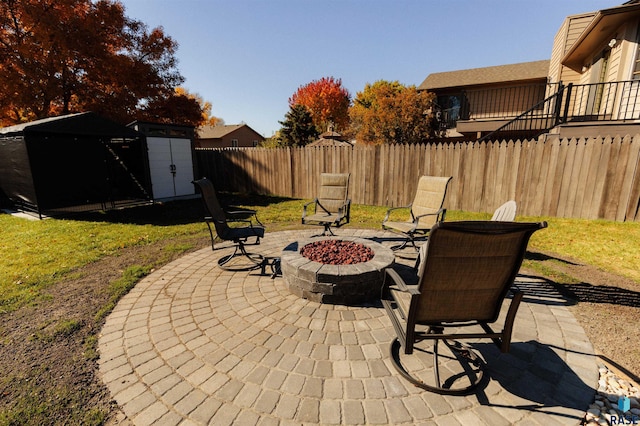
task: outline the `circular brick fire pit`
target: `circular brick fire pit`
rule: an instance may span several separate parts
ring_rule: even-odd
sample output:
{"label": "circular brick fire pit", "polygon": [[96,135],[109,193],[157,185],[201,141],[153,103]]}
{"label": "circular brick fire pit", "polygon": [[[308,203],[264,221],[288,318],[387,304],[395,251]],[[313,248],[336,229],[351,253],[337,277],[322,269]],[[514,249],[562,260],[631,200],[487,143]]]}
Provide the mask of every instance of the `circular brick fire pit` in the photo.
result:
{"label": "circular brick fire pit", "polygon": [[[316,238],[303,241],[297,241],[290,244],[283,250],[281,257],[281,265],[282,273],[289,291],[303,298],[321,303],[342,304],[356,304],[366,302],[379,297],[384,277],[384,269],[393,265],[395,257],[392,250],[370,240],[351,237],[334,237],[332,238]],[[373,257],[368,260],[357,263],[336,265],[315,261],[303,256],[300,251],[306,246],[325,240],[331,240],[354,243],[369,249],[373,252]],[[366,252],[350,244],[338,244],[349,247],[351,251]],[[351,258],[356,256],[338,256],[337,257]],[[322,247],[327,245],[321,243],[315,245]],[[304,251],[313,251],[310,246]]]}

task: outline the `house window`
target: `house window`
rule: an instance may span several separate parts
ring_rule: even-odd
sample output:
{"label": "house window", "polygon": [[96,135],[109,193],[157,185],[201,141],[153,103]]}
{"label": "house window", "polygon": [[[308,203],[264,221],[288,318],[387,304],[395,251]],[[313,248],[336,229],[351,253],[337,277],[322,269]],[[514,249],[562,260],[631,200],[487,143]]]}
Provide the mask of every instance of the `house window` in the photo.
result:
{"label": "house window", "polygon": [[238,147],[238,139],[232,139],[231,144],[232,147]]}
{"label": "house window", "polygon": [[258,142],[257,140],[253,140],[253,147],[257,147],[258,146]]}
{"label": "house window", "polygon": [[635,60],[632,72],[632,79],[635,80],[640,80],[640,25],[638,28],[638,34],[636,40],[636,53]]}

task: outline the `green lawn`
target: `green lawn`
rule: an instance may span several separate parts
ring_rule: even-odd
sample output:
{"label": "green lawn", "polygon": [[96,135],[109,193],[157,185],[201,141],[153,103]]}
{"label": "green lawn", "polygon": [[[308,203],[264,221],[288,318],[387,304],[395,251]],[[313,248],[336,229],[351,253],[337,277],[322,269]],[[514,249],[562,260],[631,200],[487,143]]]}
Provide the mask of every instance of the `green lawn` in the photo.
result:
{"label": "green lawn", "polygon": [[[0,227],[2,234],[0,247],[0,313],[13,310],[39,297],[42,289],[76,268],[105,256],[111,255],[125,247],[148,244],[160,240],[169,240],[181,235],[206,235],[206,228],[200,219],[202,212],[198,199],[135,208],[105,213],[88,214],[68,219],[53,219],[31,221],[0,213]],[[550,227],[534,234],[530,244],[532,249],[569,256],[607,271],[625,276],[640,283],[640,223],[620,223],[597,220],[565,219],[542,217],[518,217],[518,221],[533,221],[546,220]],[[258,216],[270,231],[300,227],[300,217],[304,201],[271,197],[236,197],[227,197],[228,202],[258,210]],[[354,205],[351,212],[352,222],[346,226],[378,229],[386,211],[385,207]],[[489,214],[449,211],[446,220],[489,219]]]}
{"label": "green lawn", "polygon": [[[70,379],[62,380],[65,372],[79,370],[91,375],[92,363],[97,359],[97,334],[103,321],[121,297],[154,268],[164,264],[174,255],[209,242],[200,200],[190,200],[101,213],[79,215],[71,218],[31,221],[0,213],[0,315],[7,315],[23,307],[57,306],[49,287],[61,282],[63,278],[79,276],[77,268],[104,257],[114,255],[131,246],[149,246],[146,259],[137,265],[133,259],[108,286],[104,304],[80,318],[63,314],[42,324],[32,323],[29,350],[45,358],[46,348],[68,348],[72,343],[82,347],[63,355],[64,359],[43,359],[39,369],[14,369],[9,365],[0,382],[0,388],[8,389],[10,397],[0,411],[0,424],[103,424],[109,413],[98,396],[87,391],[83,384]],[[573,257],[579,261],[631,278],[640,286],[640,223],[621,223],[568,219],[519,217],[518,220],[548,220],[549,227],[534,234],[529,248],[551,254]],[[304,227],[299,222],[304,201],[271,197],[252,197],[226,196],[227,203],[256,209],[268,232]],[[353,205],[351,227],[379,229],[387,208]],[[555,269],[553,263],[527,260],[526,266],[554,279],[559,284],[572,284],[574,279]],[[487,220],[491,215],[456,211],[449,211],[446,220]],[[6,329],[1,344],[10,345],[12,338],[11,329]],[[612,334],[621,338],[636,338],[629,330]],[[634,365],[630,360],[638,357],[633,353],[622,360],[623,364]],[[15,312],[17,318],[29,308]],[[159,252],[153,249],[158,245],[163,249]]]}

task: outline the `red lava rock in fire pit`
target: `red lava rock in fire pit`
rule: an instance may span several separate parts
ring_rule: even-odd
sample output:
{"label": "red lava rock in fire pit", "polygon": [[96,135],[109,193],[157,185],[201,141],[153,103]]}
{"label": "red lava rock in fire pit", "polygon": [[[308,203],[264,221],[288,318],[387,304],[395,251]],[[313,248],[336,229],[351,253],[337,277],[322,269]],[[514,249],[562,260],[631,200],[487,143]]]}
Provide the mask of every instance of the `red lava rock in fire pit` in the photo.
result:
{"label": "red lava rock in fire pit", "polygon": [[337,240],[321,240],[306,245],[301,249],[300,254],[310,260],[324,264],[335,265],[350,265],[369,261],[374,257],[374,253],[370,248],[356,242]]}

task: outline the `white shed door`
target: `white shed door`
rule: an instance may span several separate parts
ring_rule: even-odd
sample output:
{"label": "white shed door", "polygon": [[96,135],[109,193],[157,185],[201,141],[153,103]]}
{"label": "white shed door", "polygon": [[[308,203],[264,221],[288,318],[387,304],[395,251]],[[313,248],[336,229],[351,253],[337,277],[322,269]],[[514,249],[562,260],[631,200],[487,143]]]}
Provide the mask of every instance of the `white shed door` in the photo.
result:
{"label": "white shed door", "polygon": [[193,163],[191,145],[191,141],[188,139],[171,139],[172,164],[174,165],[174,188],[176,196],[190,195],[195,193],[195,189],[192,183],[194,178],[193,171]]}
{"label": "white shed door", "polygon": [[195,190],[192,183],[193,177],[193,171],[191,145],[190,139],[176,139],[149,137],[147,139],[149,165],[154,199],[170,198],[171,197],[194,194]]}

